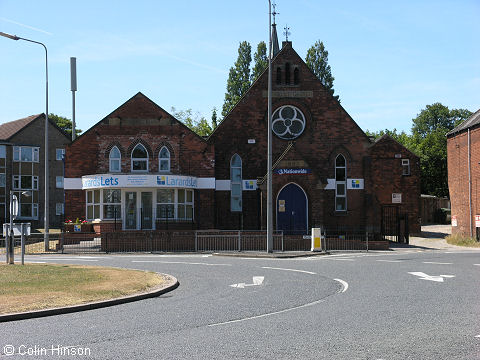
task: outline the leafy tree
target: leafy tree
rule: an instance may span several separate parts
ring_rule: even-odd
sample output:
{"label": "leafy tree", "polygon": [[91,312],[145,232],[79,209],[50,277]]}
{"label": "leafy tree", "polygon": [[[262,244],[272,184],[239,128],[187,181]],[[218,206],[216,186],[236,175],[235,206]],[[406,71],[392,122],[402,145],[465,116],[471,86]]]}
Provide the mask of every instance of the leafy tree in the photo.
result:
{"label": "leafy tree", "polygon": [[[73,134],[72,133],[72,129],[73,125],[72,124],[72,120],[69,119],[52,113],[49,114],[49,119],[55,121],[56,125],[66,133],[69,135]],[[76,135],[77,135],[81,134],[82,130],[77,128],[75,129]]]}
{"label": "leafy tree", "polygon": [[212,123],[212,127],[213,131],[218,125],[217,116],[217,110],[215,106],[212,110],[212,118],[211,116]]}
{"label": "leafy tree", "polygon": [[193,113],[192,109],[182,110],[177,111],[173,106],[171,109],[173,116],[182,122],[190,129],[196,133],[201,136],[208,136],[214,131],[208,122],[199,112]]}
{"label": "leafy tree", "polygon": [[396,128],[392,129],[394,130],[387,130],[389,129],[382,130],[375,132],[368,131],[368,130],[365,132],[368,137],[372,136],[376,138],[374,139],[377,139],[386,134],[390,136],[401,144],[409,149],[409,150],[414,151],[414,147],[412,141],[412,136],[408,134],[403,131],[399,133],[398,133]]}
{"label": "leafy tree", "polygon": [[268,66],[267,48],[265,42],[261,41],[257,46],[257,50],[254,55],[254,65],[252,70],[251,79],[251,83],[253,83],[261,74]]}
{"label": "leafy tree", "polygon": [[222,110],[222,115],[224,118],[240,99],[250,86],[250,74],[251,52],[251,46],[248,42],[244,41],[240,43],[238,51],[238,57],[233,67],[230,68],[229,76],[227,82],[227,90]]}
{"label": "leafy tree", "polygon": [[[328,52],[325,47],[322,41],[319,40],[307,51],[306,62],[307,65],[333,96],[334,93],[333,82],[335,78],[334,78],[332,74],[330,65],[328,63]],[[335,98],[340,102],[338,94]]]}

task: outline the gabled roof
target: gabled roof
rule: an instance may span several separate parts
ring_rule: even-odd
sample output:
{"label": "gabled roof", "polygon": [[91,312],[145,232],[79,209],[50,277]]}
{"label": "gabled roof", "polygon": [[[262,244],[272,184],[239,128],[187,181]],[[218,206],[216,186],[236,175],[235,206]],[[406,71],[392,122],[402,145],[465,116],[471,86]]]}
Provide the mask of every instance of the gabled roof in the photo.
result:
{"label": "gabled roof", "polygon": [[385,141],[392,141],[394,142],[406,150],[413,155],[413,156],[418,158],[418,155],[417,155],[402,144],[388,134],[384,134],[379,138],[375,140],[373,144],[370,145],[370,148],[374,148],[376,145]]}
{"label": "gabled roof", "polygon": [[[74,142],[81,138],[95,128],[109,119],[114,118],[136,120],[155,119],[159,120],[163,118],[168,117],[175,121],[204,142],[206,141],[205,139],[190,129],[183,123],[177,119],[154,102],[141,92],[139,92],[125,102],[112,112],[94,125],[89,129],[76,138]],[[141,126],[140,121],[138,126]]]}
{"label": "gabled roof", "polygon": [[467,119],[460,124],[452,130],[446,134],[448,135],[446,136],[452,135],[456,133],[458,133],[473,127],[480,124],[480,109],[479,109]]}
{"label": "gabled roof", "polygon": [[25,127],[38,118],[41,117],[43,118],[44,114],[35,114],[37,115],[32,115],[25,118],[20,119],[2,124],[0,126],[0,140],[7,141]]}

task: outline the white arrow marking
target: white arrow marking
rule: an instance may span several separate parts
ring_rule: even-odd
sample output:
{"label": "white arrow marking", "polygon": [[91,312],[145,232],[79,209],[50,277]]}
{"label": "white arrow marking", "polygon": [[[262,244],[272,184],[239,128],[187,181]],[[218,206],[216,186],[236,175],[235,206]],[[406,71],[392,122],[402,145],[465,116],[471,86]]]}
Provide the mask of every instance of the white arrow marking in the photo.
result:
{"label": "white arrow marking", "polygon": [[253,283],[251,284],[242,283],[238,283],[230,285],[231,287],[238,288],[244,288],[250,286],[258,286],[263,284],[264,278],[263,276],[254,276],[253,279]]}
{"label": "white arrow marking", "polygon": [[456,276],[452,275],[444,275],[434,276],[428,275],[422,272],[410,272],[408,273],[417,276],[418,276],[423,280],[427,280],[437,282],[444,282],[444,278],[452,278]]}

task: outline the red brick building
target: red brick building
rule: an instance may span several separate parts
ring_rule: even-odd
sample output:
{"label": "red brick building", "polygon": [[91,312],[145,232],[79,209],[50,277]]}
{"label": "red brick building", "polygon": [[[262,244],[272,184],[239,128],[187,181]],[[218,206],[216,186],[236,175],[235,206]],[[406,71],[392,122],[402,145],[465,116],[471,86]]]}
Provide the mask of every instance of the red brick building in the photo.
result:
{"label": "red brick building", "polygon": [[462,234],[468,236],[479,238],[479,234],[478,227],[480,223],[475,221],[475,218],[480,216],[480,109],[466,120],[447,134],[447,151],[448,181],[451,205],[452,225],[452,234]]}
{"label": "red brick building", "polygon": [[[97,219],[109,224],[114,216],[121,219],[123,229],[158,229],[167,226],[184,226],[186,222],[199,229],[266,229],[267,111],[267,89],[268,75],[266,70],[257,80],[207,140],[199,137],[142,94],[136,95],[81,136],[66,151],[66,202],[67,216]],[[381,220],[393,211],[398,216],[405,214],[411,233],[419,232],[420,175],[418,158],[387,135],[375,142],[369,139],[340,104],[324,87],[294,50],[290,42],[285,42],[273,60],[273,169],[274,228],[293,233],[305,233],[314,226],[355,228],[378,232],[384,227]]]}

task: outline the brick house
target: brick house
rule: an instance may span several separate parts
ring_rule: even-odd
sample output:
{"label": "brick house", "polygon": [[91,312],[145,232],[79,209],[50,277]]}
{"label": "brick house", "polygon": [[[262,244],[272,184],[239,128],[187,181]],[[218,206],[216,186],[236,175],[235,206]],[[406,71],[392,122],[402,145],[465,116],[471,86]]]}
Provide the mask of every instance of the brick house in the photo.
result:
{"label": "brick house", "polygon": [[480,215],[480,123],[480,109],[447,134],[447,152],[448,182],[451,204],[452,226],[452,234],[460,234],[473,237],[480,238],[479,230],[475,217]]}
{"label": "brick house", "polygon": [[214,147],[141,93],[137,94],[76,139],[68,148],[66,154],[65,180],[66,194],[66,217],[71,219],[80,218],[100,222],[103,232],[114,226],[118,229],[131,230],[146,230],[180,228],[212,228],[215,184],[214,177]]}
{"label": "brick house", "polygon": [[[387,210],[407,217],[411,234],[420,232],[419,212],[420,198],[420,170],[418,157],[387,135],[375,142],[370,140],[340,104],[323,86],[292,47],[291,42],[283,42],[282,48],[272,61],[272,90],[273,170],[274,228],[290,232],[305,232],[313,226],[364,228],[379,232]],[[208,140],[215,148],[215,177],[217,183],[215,225],[219,228],[265,229],[266,223],[267,114],[267,91],[268,75],[266,70],[225,118]]]}
{"label": "brick house", "polygon": [[[207,140],[198,136],[141,93],[137,94],[74,141],[66,150],[66,217],[96,219],[107,228],[114,222],[126,230],[178,228],[259,230],[266,227],[267,90],[268,74],[265,70]],[[418,157],[387,135],[375,142],[369,139],[340,104],[324,87],[294,50],[290,42],[284,42],[273,60],[273,175],[274,228],[290,233],[307,233],[312,226],[355,228],[378,232],[385,227],[384,218],[392,212],[408,221],[410,233],[419,233],[420,174]]]}
{"label": "brick house", "polygon": [[[9,221],[9,194],[11,189],[19,200],[19,214],[16,221],[21,222],[31,222],[32,229],[39,228],[44,228],[44,199],[45,191],[44,134],[45,114],[39,114],[6,123],[0,125],[0,220],[2,224]],[[63,132],[50,118],[49,123],[49,216],[50,226],[60,227],[64,220],[64,191],[63,187],[64,169],[63,155],[66,147],[71,141],[68,135]],[[27,190],[31,196],[22,195]]]}

